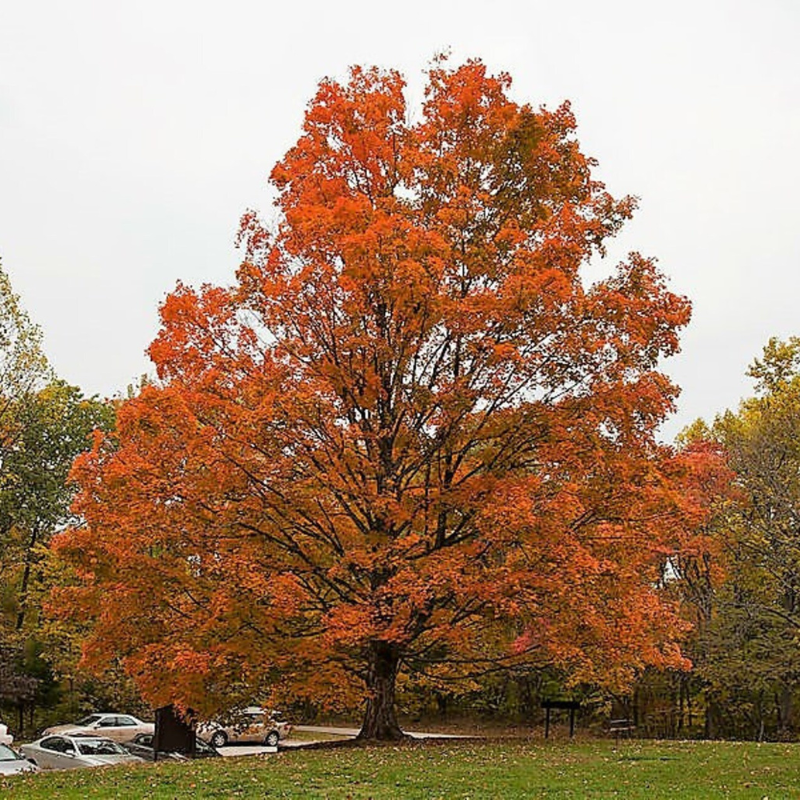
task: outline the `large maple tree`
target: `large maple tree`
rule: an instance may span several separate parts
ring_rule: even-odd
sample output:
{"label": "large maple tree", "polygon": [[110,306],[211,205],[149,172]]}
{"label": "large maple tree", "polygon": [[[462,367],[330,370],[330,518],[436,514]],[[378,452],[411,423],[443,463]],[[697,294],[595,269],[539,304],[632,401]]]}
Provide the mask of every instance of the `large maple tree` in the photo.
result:
{"label": "large maple tree", "polygon": [[510,79],[472,61],[456,68],[439,61],[430,68],[422,112],[414,122],[405,102],[403,76],[393,71],[353,68],[347,82],[324,80],[308,107],[301,136],[272,172],[277,212],[270,225],[246,214],[240,231],[246,255],[232,287],[177,288],[161,307],[162,330],[150,349],[160,380],[120,408],[116,433],[97,436],[94,447],[73,469],[81,488],[76,507],[87,523],[60,536],[59,551],[75,565],[81,580],[62,600],[94,621],[86,659],[120,658],[152,703],[175,702],[205,715],[268,693],[341,705],[365,704],[362,738],[396,738],[395,689],[398,677],[453,678],[494,664],[554,664],[575,678],[619,685],[644,664],[686,666],[675,639],[682,627],[675,608],[658,590],[665,559],[679,544],[678,528],[686,522],[653,432],[672,409],[677,389],[658,370],[659,358],[674,353],[691,310],[687,300],[669,292],[654,262],[634,253],[607,278],[587,286],[581,270],[633,213],[633,198],[614,199],[592,175],[593,161],[580,151],[570,105],[538,110],[509,99]]}

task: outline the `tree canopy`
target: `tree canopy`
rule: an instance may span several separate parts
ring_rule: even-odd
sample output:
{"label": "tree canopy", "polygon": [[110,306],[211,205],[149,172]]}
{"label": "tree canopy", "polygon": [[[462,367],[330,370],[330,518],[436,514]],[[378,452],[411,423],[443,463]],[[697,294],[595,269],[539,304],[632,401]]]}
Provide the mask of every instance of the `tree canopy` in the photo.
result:
{"label": "tree canopy", "polygon": [[15,479],[6,466],[8,455],[16,447],[23,427],[17,418],[20,406],[53,376],[42,347],[42,336],[40,328],[32,322],[13,290],[8,276],[0,263],[0,492]]}
{"label": "tree canopy", "polygon": [[681,546],[681,533],[702,511],[673,487],[669,451],[656,442],[655,431],[673,407],[677,389],[659,370],[659,360],[674,353],[691,310],[687,300],[670,292],[654,261],[634,253],[609,276],[587,287],[581,270],[632,214],[634,198],[614,199],[592,175],[593,160],[581,152],[569,103],[550,111],[510,100],[510,77],[490,75],[479,60],[454,68],[438,61],[430,68],[421,117],[413,122],[398,72],[353,68],[346,83],[325,79],[308,107],[300,138],[271,172],[278,195],[274,225],[245,214],[240,232],[245,255],[233,287],[177,288],[161,307],[162,330],[149,350],[161,380],[121,406],[115,433],[100,436],[73,469],[80,488],[76,508],[86,523],[58,537],[59,553],[77,568],[82,581],[58,599],[94,622],[85,658],[98,664],[119,657],[151,703],[177,702],[204,715],[272,693],[341,705],[365,704],[363,738],[399,737],[394,707],[395,682],[421,676],[446,681],[496,665],[553,664],[574,678],[620,686],[645,664],[687,666],[676,642],[683,628],[675,605],[660,590],[665,560]]}

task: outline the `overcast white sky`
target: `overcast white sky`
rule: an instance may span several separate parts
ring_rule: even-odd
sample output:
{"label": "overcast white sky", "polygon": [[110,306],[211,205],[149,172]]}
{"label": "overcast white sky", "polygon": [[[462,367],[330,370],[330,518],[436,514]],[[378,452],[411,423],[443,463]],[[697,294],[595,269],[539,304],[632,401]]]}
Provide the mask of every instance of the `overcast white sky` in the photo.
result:
{"label": "overcast white sky", "polygon": [[411,99],[419,100],[423,69],[435,52],[450,47],[455,61],[478,55],[493,69],[512,73],[516,99],[550,106],[571,99],[583,149],[600,160],[599,175],[613,193],[640,195],[641,209],[609,254],[616,260],[632,248],[658,257],[675,290],[692,298],[695,318],[683,338],[683,353],[665,366],[683,388],[679,412],[664,430],[668,437],[697,416],[710,417],[752,392],[744,371],[769,337],[799,334],[800,238],[797,234],[800,193],[800,3],[796,0],[721,1],[551,0],[340,2],[144,2],[0,0],[0,257],[31,316],[44,329],[47,352],[60,375],[89,394],[114,395],[151,368],[143,352],[156,333],[158,305],[177,281],[229,283],[239,259],[233,243],[240,215],[247,207],[269,210],[268,171],[297,137],[305,106],[323,75],[343,76],[353,62],[400,68],[409,77]]}

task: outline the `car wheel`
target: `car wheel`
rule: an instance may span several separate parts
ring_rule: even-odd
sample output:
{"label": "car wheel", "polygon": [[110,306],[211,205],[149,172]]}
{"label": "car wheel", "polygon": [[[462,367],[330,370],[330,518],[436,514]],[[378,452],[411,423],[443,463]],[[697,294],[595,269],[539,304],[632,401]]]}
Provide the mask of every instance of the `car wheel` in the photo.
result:
{"label": "car wheel", "polygon": [[268,746],[273,747],[277,746],[279,739],[279,735],[277,731],[272,731],[265,737],[265,744]]}
{"label": "car wheel", "polygon": [[217,731],[211,736],[210,742],[214,748],[219,748],[225,746],[227,743],[227,738],[226,734],[222,731]]}

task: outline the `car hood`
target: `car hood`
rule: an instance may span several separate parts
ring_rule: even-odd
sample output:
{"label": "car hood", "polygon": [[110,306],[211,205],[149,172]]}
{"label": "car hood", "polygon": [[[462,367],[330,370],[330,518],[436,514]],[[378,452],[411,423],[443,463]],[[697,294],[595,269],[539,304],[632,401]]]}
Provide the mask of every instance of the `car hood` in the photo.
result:
{"label": "car hood", "polygon": [[0,762],[0,775],[14,774],[24,772],[32,772],[37,771],[37,768],[32,764],[26,760],[5,760]]}
{"label": "car hood", "polygon": [[79,760],[88,765],[95,765],[95,766],[135,762],[139,762],[144,760],[137,756],[132,754],[118,754],[114,755],[103,755],[81,756]]}
{"label": "car hood", "polygon": [[83,733],[88,732],[95,733],[95,731],[84,726],[77,726],[73,724],[63,724],[46,728],[41,735],[52,735],[56,734],[65,735],[69,735],[75,733]]}

